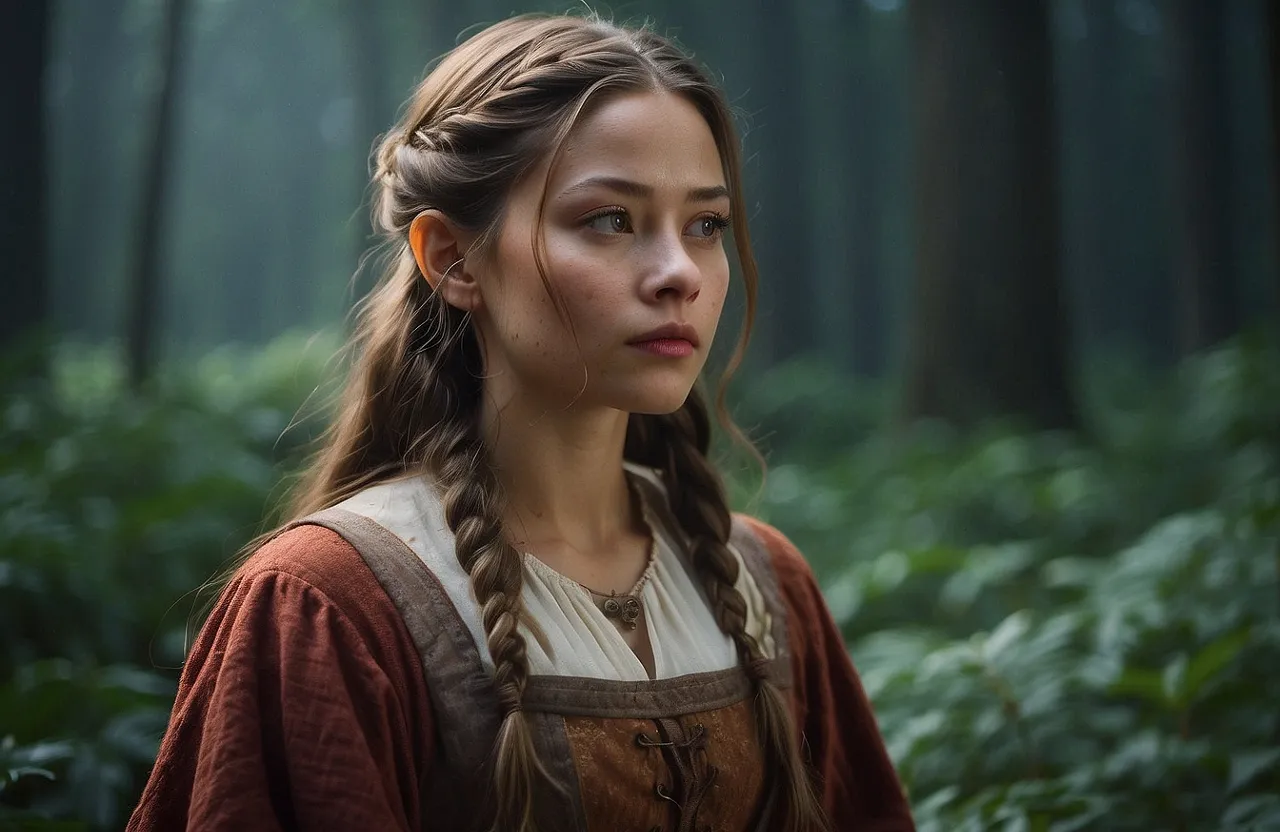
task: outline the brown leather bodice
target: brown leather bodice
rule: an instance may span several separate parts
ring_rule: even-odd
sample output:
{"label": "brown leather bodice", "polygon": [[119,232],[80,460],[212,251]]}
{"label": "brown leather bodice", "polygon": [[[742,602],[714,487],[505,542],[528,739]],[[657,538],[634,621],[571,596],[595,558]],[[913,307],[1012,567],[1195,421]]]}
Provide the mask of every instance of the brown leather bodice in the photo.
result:
{"label": "brown leather bodice", "polygon": [[[741,667],[652,681],[628,682],[572,677],[534,676],[526,687],[524,706],[547,779],[536,786],[535,815],[540,830],[587,832],[708,832],[747,832],[766,828],[764,750],[756,725],[752,684]],[[429,782],[423,784],[423,817],[431,829],[487,829],[494,804],[490,764],[501,716],[490,675],[454,605],[429,569],[398,537],[365,516],[331,508],[301,521],[331,528],[354,545],[402,615],[419,653],[439,736]],[[784,688],[790,685],[785,616],[767,552],[748,527],[735,523],[733,540],[769,605],[780,655],[771,663],[772,678]]]}

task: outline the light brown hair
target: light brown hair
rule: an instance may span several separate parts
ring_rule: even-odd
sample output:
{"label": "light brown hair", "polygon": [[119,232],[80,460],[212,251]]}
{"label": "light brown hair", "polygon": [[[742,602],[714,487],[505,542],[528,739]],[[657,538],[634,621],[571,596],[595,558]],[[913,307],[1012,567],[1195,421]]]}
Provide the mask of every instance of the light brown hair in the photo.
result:
{"label": "light brown hair", "polygon": [[[744,281],[746,319],[725,377],[737,366],[747,341],[756,301],[757,271],[750,247],[740,175],[740,153],[730,111],[721,93],[694,62],[671,42],[649,30],[623,28],[593,18],[522,16],[489,26],[450,52],[420,84],[396,126],[385,135],[374,157],[374,223],[387,240],[387,271],[359,310],[354,345],[357,355],[332,425],[293,497],[290,513],[296,518],[335,504],[373,483],[423,471],[437,484],[460,563],[470,576],[495,668],[495,687],[506,710],[495,750],[496,829],[533,829],[531,795],[539,774],[530,728],[520,704],[529,672],[520,621],[522,578],[521,558],[503,533],[502,496],[480,432],[481,354],[476,336],[465,315],[442,300],[420,272],[408,243],[409,224],[423,211],[436,208],[461,227],[477,234],[481,250],[495,238],[512,187],[558,148],[586,107],[618,92],[653,90],[679,94],[695,105],[712,130],[730,191],[733,236]],[[758,721],[781,827],[792,831],[826,828],[799,747],[788,700],[769,678],[761,648],[746,631],[746,603],[735,588],[739,565],[728,549],[730,514],[722,481],[708,458],[712,429],[705,399],[697,390],[672,414],[629,416],[625,458],[661,471],[674,515],[690,541],[691,556],[721,629],[732,638],[757,687]],[[716,403],[724,426],[741,437],[723,411],[723,383]]]}

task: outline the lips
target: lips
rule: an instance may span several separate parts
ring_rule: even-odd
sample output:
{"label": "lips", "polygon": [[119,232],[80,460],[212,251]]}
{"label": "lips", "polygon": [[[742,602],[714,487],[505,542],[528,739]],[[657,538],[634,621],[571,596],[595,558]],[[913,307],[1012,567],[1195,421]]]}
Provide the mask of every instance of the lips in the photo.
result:
{"label": "lips", "polygon": [[652,342],[685,340],[695,348],[699,346],[699,339],[696,331],[691,325],[684,323],[668,323],[627,342],[632,345],[640,345]]}

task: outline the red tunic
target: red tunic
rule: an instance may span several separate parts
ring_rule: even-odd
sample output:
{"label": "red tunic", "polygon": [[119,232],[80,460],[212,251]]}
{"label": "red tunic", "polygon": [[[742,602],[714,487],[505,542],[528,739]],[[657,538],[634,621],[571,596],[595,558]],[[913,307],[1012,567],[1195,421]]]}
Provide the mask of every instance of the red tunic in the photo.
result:
{"label": "red tunic", "polygon": [[[338,534],[317,526],[300,526],[280,535],[252,556],[227,586],[194,645],[184,669],[172,717],[149,781],[128,826],[129,830],[429,830],[443,828],[422,814],[425,784],[431,783],[438,733],[418,651],[402,617],[360,554]],[[833,830],[913,830],[906,802],[857,675],[808,565],[792,544],[773,527],[746,520],[768,549],[787,619],[794,710]]]}

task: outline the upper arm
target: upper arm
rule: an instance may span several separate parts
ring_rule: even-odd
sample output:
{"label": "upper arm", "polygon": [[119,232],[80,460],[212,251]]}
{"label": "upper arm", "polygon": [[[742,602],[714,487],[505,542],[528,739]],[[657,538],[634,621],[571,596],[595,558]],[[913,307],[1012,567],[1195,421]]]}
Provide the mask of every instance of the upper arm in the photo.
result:
{"label": "upper arm", "polygon": [[424,686],[398,654],[313,584],[296,575],[262,570],[236,579],[224,592],[192,650],[153,773],[129,829],[227,829],[262,830],[417,829],[420,822],[418,786],[425,763],[422,736],[428,734]]}
{"label": "upper arm", "polygon": [[881,736],[872,709],[846,647],[808,564],[790,541],[771,526],[752,520],[750,525],[769,549],[786,611],[793,672],[793,702],[807,757],[820,783],[821,798],[835,829],[910,830],[914,828],[903,792]]}

